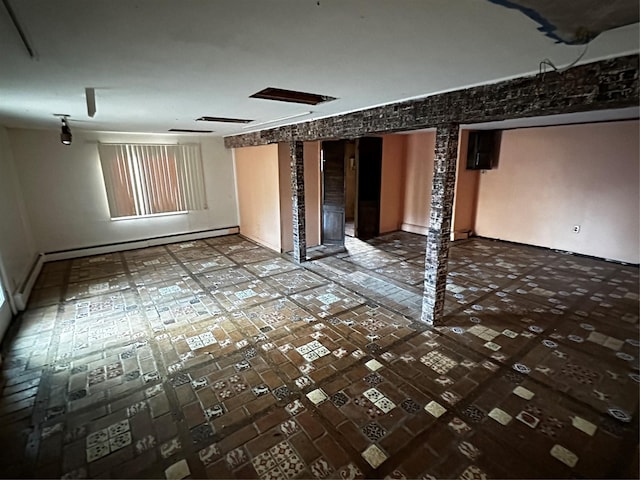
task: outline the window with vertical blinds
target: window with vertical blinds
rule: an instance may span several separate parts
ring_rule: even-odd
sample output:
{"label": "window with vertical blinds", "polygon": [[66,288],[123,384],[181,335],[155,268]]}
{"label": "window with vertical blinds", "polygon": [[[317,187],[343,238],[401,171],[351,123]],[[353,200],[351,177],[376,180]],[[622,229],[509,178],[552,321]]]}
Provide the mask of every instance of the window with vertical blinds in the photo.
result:
{"label": "window with vertical blinds", "polygon": [[111,218],[152,215],[193,210],[207,209],[202,162],[199,144],[171,145],[128,144],[99,144],[99,152]]}

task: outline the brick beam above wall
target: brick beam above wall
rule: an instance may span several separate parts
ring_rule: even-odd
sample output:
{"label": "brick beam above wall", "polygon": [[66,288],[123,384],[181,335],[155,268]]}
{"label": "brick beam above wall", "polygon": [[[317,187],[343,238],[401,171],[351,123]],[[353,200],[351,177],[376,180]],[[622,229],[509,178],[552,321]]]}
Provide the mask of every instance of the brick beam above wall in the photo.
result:
{"label": "brick beam above wall", "polygon": [[335,138],[353,138],[369,134],[398,132],[435,127],[442,124],[483,122],[638,106],[639,100],[638,67],[638,54],[576,66],[561,73],[551,72],[431,96],[417,100],[402,102],[322,119],[224,138],[226,148],[235,148],[295,140],[308,141]]}

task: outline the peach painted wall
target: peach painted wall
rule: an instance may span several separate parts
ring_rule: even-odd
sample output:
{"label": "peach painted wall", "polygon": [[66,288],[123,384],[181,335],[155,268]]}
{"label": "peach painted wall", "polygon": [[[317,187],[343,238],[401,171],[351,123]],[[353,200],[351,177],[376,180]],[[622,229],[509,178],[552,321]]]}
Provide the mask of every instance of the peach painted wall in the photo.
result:
{"label": "peach painted wall", "polygon": [[452,222],[452,239],[464,238],[466,232],[474,232],[476,211],[478,188],[480,176],[480,171],[476,170],[466,170],[466,164],[469,130],[461,130],[459,138],[458,158]]}
{"label": "peach painted wall", "polygon": [[[498,168],[481,175],[475,228],[477,235],[557,249],[633,263],[640,262],[639,153],[639,121],[605,123],[512,130],[503,132]],[[581,225],[579,234],[571,232],[573,225]]]}
{"label": "peach painted wall", "polygon": [[403,221],[405,172],[406,164],[405,156],[407,135],[383,135],[382,168],[380,210],[380,233],[396,231],[401,228]]}
{"label": "peach painted wall", "polygon": [[316,142],[304,142],[304,160],[305,202],[305,213],[307,246],[310,247],[320,245],[321,238],[320,235],[320,221],[321,201],[320,194],[321,190],[320,163],[320,152],[321,144],[317,140]]}
{"label": "peach painted wall", "polygon": [[280,205],[278,144],[234,149],[234,155],[241,234],[280,253],[281,245]]}
{"label": "peach painted wall", "polygon": [[[320,244],[320,163],[319,142],[304,142],[304,161],[305,203],[305,229],[307,241],[307,247],[315,246]],[[290,152],[288,143],[280,143],[278,147],[280,190],[281,240],[281,248],[283,252],[293,251],[293,243],[292,206],[290,172]]]}
{"label": "peach painted wall", "polygon": [[280,220],[280,225],[281,251],[285,252],[293,250],[293,220],[292,209],[290,165],[291,165],[289,143],[285,142],[280,142],[278,146],[279,182]]}
{"label": "peach painted wall", "polygon": [[415,233],[426,235],[428,229],[433,175],[435,142],[435,132],[420,132],[406,135],[406,169],[404,191],[404,213],[402,223],[402,230]]}

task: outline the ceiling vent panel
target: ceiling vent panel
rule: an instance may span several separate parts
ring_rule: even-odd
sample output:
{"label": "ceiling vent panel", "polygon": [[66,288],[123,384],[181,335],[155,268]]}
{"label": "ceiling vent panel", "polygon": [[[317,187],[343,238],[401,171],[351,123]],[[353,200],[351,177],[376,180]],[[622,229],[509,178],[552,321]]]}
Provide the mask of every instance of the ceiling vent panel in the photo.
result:
{"label": "ceiling vent panel", "polygon": [[255,98],[294,103],[297,103],[309,105],[315,105],[329,101],[335,100],[337,98],[328,96],[310,93],[301,92],[282,89],[272,87],[268,87],[250,96],[250,98]]}
{"label": "ceiling vent panel", "polygon": [[187,129],[179,129],[173,128],[168,130],[170,132],[189,133],[213,133],[213,131],[211,130],[207,130]]}
{"label": "ceiling vent panel", "polygon": [[243,119],[233,118],[221,117],[203,116],[195,120],[198,121],[217,122],[221,123],[225,123],[246,124],[251,122],[254,120],[247,119]]}

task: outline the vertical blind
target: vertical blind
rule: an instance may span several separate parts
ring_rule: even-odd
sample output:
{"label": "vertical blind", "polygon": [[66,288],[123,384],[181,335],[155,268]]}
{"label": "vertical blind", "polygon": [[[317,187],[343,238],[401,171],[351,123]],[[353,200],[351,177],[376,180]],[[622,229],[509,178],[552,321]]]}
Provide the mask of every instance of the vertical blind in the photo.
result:
{"label": "vertical blind", "polygon": [[128,216],[138,216],[192,210],[207,209],[202,162],[199,144],[169,145],[127,144],[99,144],[99,151],[110,213],[112,218]]}

